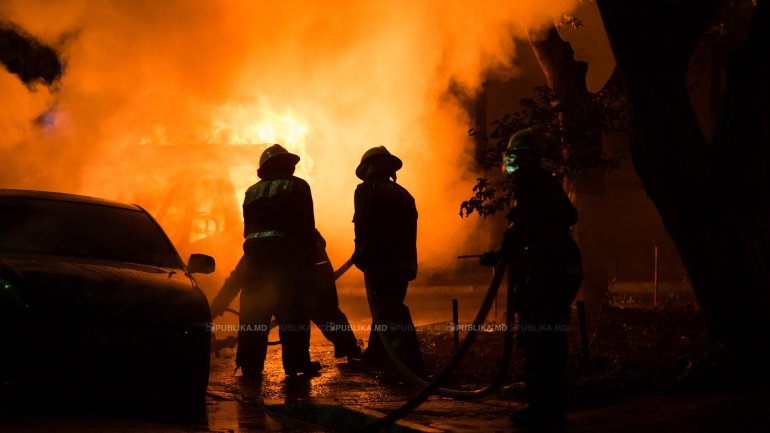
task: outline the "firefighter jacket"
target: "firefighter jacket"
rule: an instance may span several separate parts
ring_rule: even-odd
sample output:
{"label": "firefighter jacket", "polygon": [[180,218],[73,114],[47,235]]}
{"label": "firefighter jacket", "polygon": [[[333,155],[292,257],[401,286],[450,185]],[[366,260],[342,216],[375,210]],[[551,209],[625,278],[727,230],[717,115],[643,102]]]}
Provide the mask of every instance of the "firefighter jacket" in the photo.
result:
{"label": "firefighter jacket", "polygon": [[415,278],[417,270],[416,236],[418,215],[413,197],[407,190],[388,178],[375,178],[366,180],[357,186],[354,197],[355,252],[353,257],[354,265],[363,270],[371,266],[382,267],[404,271],[410,280]]}
{"label": "firefighter jacket", "polygon": [[244,236],[247,240],[269,238],[286,238],[296,244],[301,251],[311,253],[315,248],[316,236],[312,196],[310,187],[303,179],[293,176],[264,179],[253,185],[246,192],[243,205],[244,225]]}
{"label": "firefighter jacket", "polygon": [[[514,193],[515,203],[508,215],[510,226],[506,231],[503,243],[503,251],[510,260],[509,277],[516,285],[520,304],[543,304],[542,296],[550,297],[556,304],[569,306],[578,290],[582,276],[582,261],[580,252],[571,235],[571,228],[577,221],[577,211],[564,191],[557,179],[548,172],[538,167],[533,167],[515,174],[514,183]],[[544,292],[551,292],[550,296]]]}
{"label": "firefighter jacket", "polygon": [[557,178],[550,173],[538,167],[533,167],[516,174],[513,181],[514,204],[507,216],[511,226],[510,235],[517,236],[517,240],[525,244],[551,238],[569,236],[571,228],[577,221],[577,211],[564,191]]}

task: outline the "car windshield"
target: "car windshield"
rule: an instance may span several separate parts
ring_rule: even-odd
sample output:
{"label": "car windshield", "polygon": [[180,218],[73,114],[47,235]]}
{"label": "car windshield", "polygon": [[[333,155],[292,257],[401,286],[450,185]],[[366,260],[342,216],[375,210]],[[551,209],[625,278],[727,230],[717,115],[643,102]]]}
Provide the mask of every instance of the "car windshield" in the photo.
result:
{"label": "car windshield", "polygon": [[137,210],[104,205],[44,199],[0,197],[0,253],[23,253],[83,257],[175,268],[184,268],[179,255],[161,229],[148,214]]}

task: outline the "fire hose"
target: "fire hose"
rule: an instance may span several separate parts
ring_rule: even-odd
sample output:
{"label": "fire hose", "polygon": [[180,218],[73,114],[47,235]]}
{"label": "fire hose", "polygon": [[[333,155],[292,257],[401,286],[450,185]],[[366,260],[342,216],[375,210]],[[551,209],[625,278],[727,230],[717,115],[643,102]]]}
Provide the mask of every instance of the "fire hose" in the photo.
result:
{"label": "fire hose", "polygon": [[[512,298],[509,292],[507,299],[505,336],[501,367],[498,374],[492,383],[484,388],[473,390],[460,390],[441,387],[440,385],[457,366],[470,348],[481,329],[495,300],[506,269],[505,261],[501,257],[496,264],[494,275],[476,317],[464,339],[449,361],[433,379],[429,382],[416,375],[409,367],[405,365],[389,342],[388,337],[380,325],[381,321],[377,309],[373,304],[373,294],[367,286],[367,297],[375,328],[387,354],[404,378],[413,384],[423,388],[417,395],[400,407],[384,417],[355,431],[366,432],[376,431],[404,417],[422,403],[433,393],[456,399],[474,399],[483,397],[497,390],[505,379],[513,350],[513,344],[514,326]],[[352,258],[339,267],[334,273],[335,281],[353,266]],[[225,310],[238,315],[236,310],[229,308]],[[279,340],[268,344],[280,344]]]}
{"label": "fire hose", "polygon": [[[335,282],[338,279],[353,266],[352,256],[336,270],[334,272],[334,278]],[[229,307],[223,311],[239,316],[239,311]],[[273,319],[268,326],[270,330],[278,326],[277,321]],[[278,345],[282,343],[279,339],[275,341],[268,341],[267,345]],[[319,265],[327,262],[323,262],[316,264]]]}
{"label": "fire hose", "polygon": [[[367,287],[367,298],[377,334],[382,342],[387,354],[404,378],[414,385],[420,387],[432,387],[431,391],[443,396],[458,399],[475,399],[483,397],[499,389],[505,379],[513,350],[513,315],[512,296],[507,296],[506,321],[505,331],[506,335],[504,342],[501,367],[493,382],[485,388],[474,390],[458,390],[432,385],[435,380],[430,383],[417,375],[407,366],[403,363],[380,326],[381,321],[375,307],[372,303],[373,295]],[[446,372],[447,376],[455,366],[451,364],[457,358],[455,364],[460,361],[482,326],[496,297],[506,267],[500,260],[495,269],[494,276],[477,316],[468,334],[447,365],[452,367]],[[335,281],[352,267],[353,263],[351,257],[333,273]],[[238,315],[238,311],[228,307],[225,311]],[[267,345],[279,345],[281,341],[269,341]],[[270,325],[270,330],[278,324],[273,320]],[[440,379],[446,368],[435,377]]]}
{"label": "fire hose", "polygon": [[481,306],[473,323],[462,343],[439,373],[429,383],[412,372],[401,360],[390,344],[381,326],[377,326],[380,322],[377,311],[372,304],[372,292],[367,287],[367,295],[376,330],[390,359],[397,367],[404,377],[412,383],[423,388],[417,395],[397,409],[384,417],[354,431],[358,433],[377,431],[397,421],[405,416],[427,399],[434,392],[440,395],[458,399],[469,399],[482,397],[498,389],[507,374],[513,346],[513,307],[512,302],[513,296],[509,294],[507,298],[505,339],[503,351],[503,360],[499,374],[491,385],[481,389],[469,391],[444,388],[439,386],[457,366],[467,352],[480,331],[494,301],[503,277],[506,266],[504,258],[500,258],[495,267],[494,275]]}

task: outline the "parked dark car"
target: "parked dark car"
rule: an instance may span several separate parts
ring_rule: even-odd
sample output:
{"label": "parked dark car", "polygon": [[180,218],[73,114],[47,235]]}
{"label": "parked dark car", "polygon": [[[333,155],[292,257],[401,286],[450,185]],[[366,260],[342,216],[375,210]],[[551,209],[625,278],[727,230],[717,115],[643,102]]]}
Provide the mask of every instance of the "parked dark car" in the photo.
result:
{"label": "parked dark car", "polygon": [[194,253],[186,266],[158,223],[140,206],[75,195],[49,192],[0,189],[0,377],[4,391],[34,390],[47,395],[58,393],[65,397],[75,390],[84,391],[93,396],[119,396],[187,404],[203,401],[208,383],[211,332],[208,326],[211,320],[207,299],[191,274],[214,272],[214,258]]}

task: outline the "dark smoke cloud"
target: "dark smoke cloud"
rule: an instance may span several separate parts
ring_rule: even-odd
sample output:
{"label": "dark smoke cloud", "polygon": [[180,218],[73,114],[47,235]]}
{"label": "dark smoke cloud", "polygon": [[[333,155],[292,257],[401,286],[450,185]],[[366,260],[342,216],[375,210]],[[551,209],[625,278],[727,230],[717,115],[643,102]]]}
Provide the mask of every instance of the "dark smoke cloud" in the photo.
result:
{"label": "dark smoke cloud", "polygon": [[61,77],[63,70],[63,64],[58,54],[53,48],[41,43],[36,39],[11,24],[0,21],[0,63],[10,72],[18,76],[20,80],[29,87],[40,81],[49,86]]}

